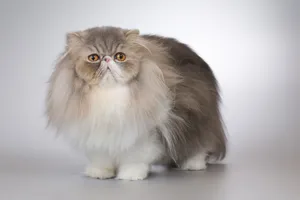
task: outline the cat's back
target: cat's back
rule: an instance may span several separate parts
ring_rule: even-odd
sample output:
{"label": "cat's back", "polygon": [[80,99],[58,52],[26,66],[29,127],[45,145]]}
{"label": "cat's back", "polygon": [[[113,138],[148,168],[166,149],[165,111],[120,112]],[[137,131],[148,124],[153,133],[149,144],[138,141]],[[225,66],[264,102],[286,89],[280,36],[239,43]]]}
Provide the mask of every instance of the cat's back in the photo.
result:
{"label": "cat's back", "polygon": [[[193,84],[197,87],[203,83],[200,82],[204,82],[211,86],[213,90],[218,90],[218,84],[212,69],[210,67],[195,51],[186,44],[174,38],[161,36],[157,35],[142,35],[142,37],[151,43],[156,44],[163,47],[167,49],[167,53],[172,57],[170,65],[174,67],[180,74],[185,79],[184,84]],[[190,83],[192,78],[197,82]]]}
{"label": "cat's back", "polygon": [[181,71],[185,69],[179,67],[182,66],[189,64],[197,66],[198,66],[199,70],[200,68],[209,72],[213,72],[212,71],[208,64],[192,49],[186,44],[182,42],[181,42],[174,38],[161,36],[157,35],[142,35],[143,38],[153,43],[153,42],[163,46],[167,48],[168,52],[175,62],[174,62],[176,66],[180,68]]}

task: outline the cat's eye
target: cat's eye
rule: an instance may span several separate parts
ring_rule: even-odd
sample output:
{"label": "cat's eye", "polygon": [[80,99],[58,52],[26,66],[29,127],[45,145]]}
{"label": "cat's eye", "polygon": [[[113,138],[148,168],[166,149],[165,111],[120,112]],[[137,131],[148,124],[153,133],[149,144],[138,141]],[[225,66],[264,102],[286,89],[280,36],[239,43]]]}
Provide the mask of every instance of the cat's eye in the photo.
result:
{"label": "cat's eye", "polygon": [[88,60],[91,62],[95,62],[99,61],[100,57],[100,56],[96,54],[92,54],[88,56]]}
{"label": "cat's eye", "polygon": [[116,56],[114,57],[116,61],[122,62],[126,60],[126,55],[124,53],[120,52],[114,55]]}

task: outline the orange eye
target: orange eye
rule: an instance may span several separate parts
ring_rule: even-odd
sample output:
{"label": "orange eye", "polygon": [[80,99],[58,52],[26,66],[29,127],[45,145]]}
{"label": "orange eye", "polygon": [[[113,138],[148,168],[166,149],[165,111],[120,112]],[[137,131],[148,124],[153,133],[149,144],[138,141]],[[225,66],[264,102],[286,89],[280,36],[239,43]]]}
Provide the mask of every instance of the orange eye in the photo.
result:
{"label": "orange eye", "polygon": [[120,52],[116,54],[115,55],[115,60],[120,61],[118,62],[122,62],[126,60],[126,55],[124,53]]}
{"label": "orange eye", "polygon": [[100,59],[99,55],[95,54],[92,54],[88,56],[88,60],[91,62],[95,62],[99,61],[99,57]]}

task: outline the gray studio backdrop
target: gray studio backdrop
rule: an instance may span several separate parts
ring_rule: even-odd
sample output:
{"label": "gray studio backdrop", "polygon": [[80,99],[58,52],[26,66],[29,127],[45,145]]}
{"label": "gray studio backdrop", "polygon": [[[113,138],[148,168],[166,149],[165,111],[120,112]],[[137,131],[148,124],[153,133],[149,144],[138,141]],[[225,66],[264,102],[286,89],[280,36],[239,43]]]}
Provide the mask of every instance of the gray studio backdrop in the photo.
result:
{"label": "gray studio backdrop", "polygon": [[[140,29],[141,33],[153,33],[174,37],[190,45],[210,64],[218,79],[221,87],[223,100],[222,111],[226,124],[230,141],[230,148],[227,163],[238,163],[242,159],[247,162],[262,162],[268,159],[275,164],[294,161],[299,158],[299,111],[299,93],[300,89],[299,82],[299,28],[300,20],[299,1],[284,0],[272,1],[265,0],[207,1],[165,1],[157,0],[147,1],[131,0],[125,1],[105,0],[91,1],[64,1],[12,0],[0,2],[0,68],[0,169],[8,173],[9,169],[15,169],[21,171],[25,168],[39,170],[48,166],[67,165],[82,165],[84,161],[60,140],[55,140],[53,131],[45,129],[46,123],[44,116],[44,102],[46,93],[47,81],[54,66],[54,61],[64,47],[66,32],[104,25],[109,25]],[[32,160],[36,161],[35,167],[28,165]]]}

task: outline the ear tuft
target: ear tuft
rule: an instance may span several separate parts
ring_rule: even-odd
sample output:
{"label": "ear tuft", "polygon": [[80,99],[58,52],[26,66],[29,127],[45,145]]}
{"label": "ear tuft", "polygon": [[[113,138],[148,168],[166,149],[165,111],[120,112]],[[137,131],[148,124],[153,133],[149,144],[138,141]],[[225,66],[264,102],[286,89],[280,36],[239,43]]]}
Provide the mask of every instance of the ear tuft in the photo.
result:
{"label": "ear tuft", "polygon": [[137,37],[138,35],[139,37],[140,31],[137,29],[132,29],[130,30],[125,30],[124,34],[125,34],[126,39],[133,39]]}
{"label": "ear tuft", "polygon": [[76,31],[78,32],[73,32],[67,33],[66,37],[67,43],[68,46],[71,47],[76,45],[81,44],[82,40],[82,31]]}

